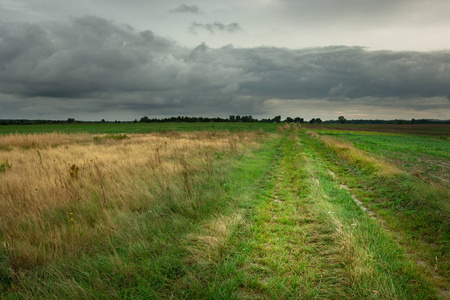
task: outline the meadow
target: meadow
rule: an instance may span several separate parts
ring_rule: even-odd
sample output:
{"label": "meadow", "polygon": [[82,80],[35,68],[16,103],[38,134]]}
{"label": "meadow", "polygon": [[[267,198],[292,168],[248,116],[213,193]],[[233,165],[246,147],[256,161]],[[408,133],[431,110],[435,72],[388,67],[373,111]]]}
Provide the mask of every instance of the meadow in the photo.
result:
{"label": "meadow", "polygon": [[209,130],[210,131],[228,131],[232,132],[251,131],[262,129],[261,130],[275,132],[277,127],[276,124],[268,123],[222,123],[207,122],[203,123],[109,123],[103,124],[95,123],[57,124],[25,125],[8,125],[0,126],[0,134],[9,134],[13,133],[24,134],[31,134],[52,133],[56,132],[63,133],[79,133],[100,134],[145,133],[160,132],[181,131],[188,132]]}
{"label": "meadow", "polygon": [[380,126],[371,128],[351,126],[335,128],[293,124],[222,123],[186,124],[165,124],[29,125],[0,127],[0,297],[7,299],[55,298],[60,299],[101,299],[120,298],[165,299],[444,299],[450,296],[450,193],[448,188],[449,144],[446,127],[442,130],[427,126],[405,127]]}

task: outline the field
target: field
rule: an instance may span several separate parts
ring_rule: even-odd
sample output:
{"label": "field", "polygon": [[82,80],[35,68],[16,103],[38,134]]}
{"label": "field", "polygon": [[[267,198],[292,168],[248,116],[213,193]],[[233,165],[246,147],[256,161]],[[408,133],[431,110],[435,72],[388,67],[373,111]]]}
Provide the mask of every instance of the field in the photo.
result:
{"label": "field", "polygon": [[449,127],[425,125],[333,126],[300,126],[296,124],[173,124],[25,125],[0,127],[0,299],[108,299],[112,298],[175,299],[446,299],[450,296],[450,178]]}

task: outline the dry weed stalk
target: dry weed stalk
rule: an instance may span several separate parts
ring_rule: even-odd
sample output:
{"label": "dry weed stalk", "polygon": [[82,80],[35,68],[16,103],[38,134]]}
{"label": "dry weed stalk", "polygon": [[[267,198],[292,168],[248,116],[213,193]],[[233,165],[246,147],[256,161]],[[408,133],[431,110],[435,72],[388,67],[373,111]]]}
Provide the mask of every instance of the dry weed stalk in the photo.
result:
{"label": "dry weed stalk", "polygon": [[[9,161],[13,167],[0,174],[0,235],[2,245],[11,234],[15,237],[13,248],[3,249],[3,253],[12,259],[20,256],[22,263],[21,267],[31,267],[51,260],[74,255],[80,251],[89,251],[92,244],[105,239],[118,232],[116,219],[125,211],[139,211],[157,201],[162,201],[170,191],[178,191],[173,195],[182,195],[183,187],[177,186],[178,178],[184,182],[184,191],[189,194],[192,190],[192,172],[204,169],[205,157],[197,153],[206,153],[207,176],[212,177],[214,153],[242,152],[251,145],[256,145],[257,135],[253,133],[232,134],[228,132],[218,132],[213,134],[206,132],[183,133],[179,132],[169,132],[165,134],[131,134],[127,140],[109,140],[104,143],[97,143],[91,136],[84,134],[64,134],[16,135],[0,136],[0,145],[8,145],[0,148],[0,158],[7,152]],[[223,149],[226,144],[230,145]]]}

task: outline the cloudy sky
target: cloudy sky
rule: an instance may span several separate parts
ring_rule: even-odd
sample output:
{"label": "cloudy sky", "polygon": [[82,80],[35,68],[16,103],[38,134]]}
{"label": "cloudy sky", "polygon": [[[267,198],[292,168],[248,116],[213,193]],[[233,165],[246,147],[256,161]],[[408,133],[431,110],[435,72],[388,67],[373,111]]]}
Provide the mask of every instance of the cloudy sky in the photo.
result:
{"label": "cloudy sky", "polygon": [[427,118],[450,119],[450,0],[232,0],[228,1],[200,0],[191,2],[160,0],[0,0],[0,119],[26,118],[31,119],[66,119],[70,117],[82,120],[133,120],[140,117],[193,116],[253,115],[259,119],[274,116],[333,119],[343,115],[348,119],[415,119]]}

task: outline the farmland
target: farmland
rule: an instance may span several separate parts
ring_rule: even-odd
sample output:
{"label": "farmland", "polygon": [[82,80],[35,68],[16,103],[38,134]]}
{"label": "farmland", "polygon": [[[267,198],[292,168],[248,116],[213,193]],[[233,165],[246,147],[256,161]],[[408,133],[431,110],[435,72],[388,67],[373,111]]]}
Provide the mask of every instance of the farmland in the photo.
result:
{"label": "farmland", "polygon": [[0,296],[7,299],[58,298],[137,298],[304,299],[436,299],[449,297],[450,288],[450,195],[448,187],[449,149],[448,126],[359,127],[342,125],[337,128],[280,124],[175,124],[40,125],[0,126]]}

